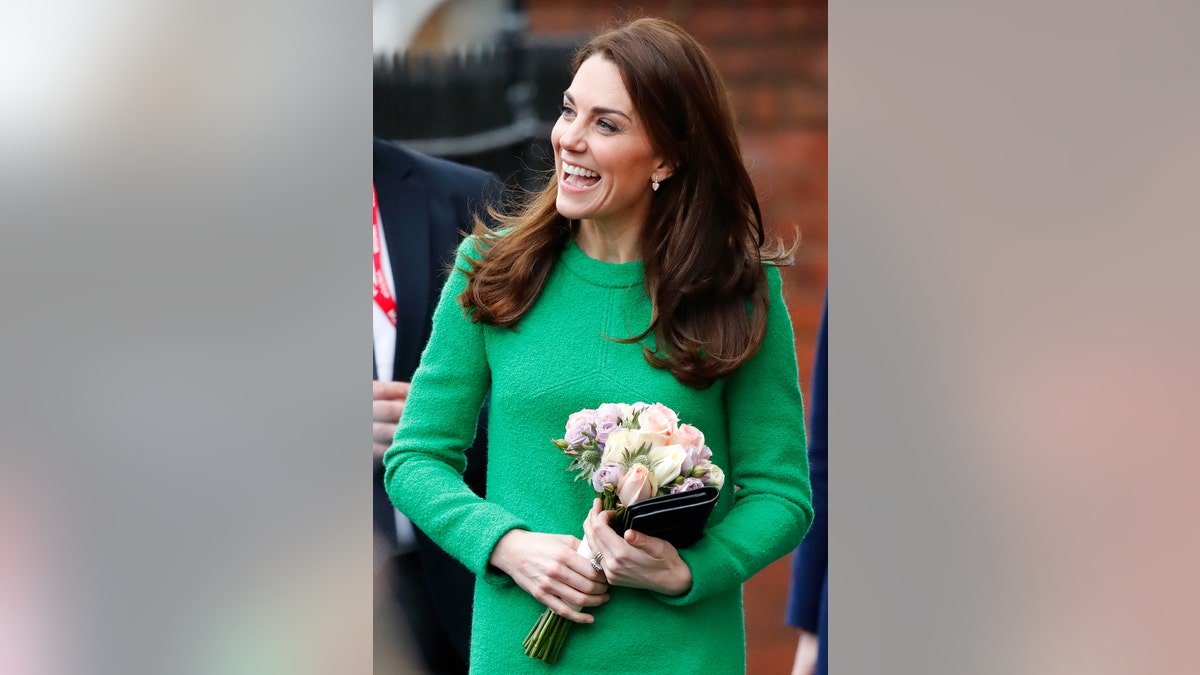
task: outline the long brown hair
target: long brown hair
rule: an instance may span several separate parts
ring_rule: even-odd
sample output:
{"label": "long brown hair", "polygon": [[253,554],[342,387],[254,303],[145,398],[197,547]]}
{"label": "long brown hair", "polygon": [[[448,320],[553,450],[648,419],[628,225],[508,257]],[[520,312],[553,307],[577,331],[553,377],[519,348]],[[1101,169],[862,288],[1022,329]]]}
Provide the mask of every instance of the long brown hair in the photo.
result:
{"label": "long brown hair", "polygon": [[[573,57],[572,72],[596,54],[616,65],[656,152],[662,153],[674,170],[654,196],[640,239],[646,292],[653,305],[652,321],[643,333],[618,341],[635,343],[654,332],[658,353],[644,346],[644,357],[654,367],[668,369],[683,384],[700,389],[733,372],[756,353],[765,335],[768,292],[764,264],[790,265],[792,252],[777,240],[767,243],[757,197],[741,157],[734,118],[725,85],[701,46],[679,26],[665,20],[644,18],[594,37]],[[515,215],[493,213],[505,230],[499,236],[477,221],[475,231],[483,257],[470,263],[467,288],[458,298],[473,320],[497,326],[512,326],[532,307],[567,241],[577,232],[578,223],[565,218],[556,211],[557,181],[553,180]]]}

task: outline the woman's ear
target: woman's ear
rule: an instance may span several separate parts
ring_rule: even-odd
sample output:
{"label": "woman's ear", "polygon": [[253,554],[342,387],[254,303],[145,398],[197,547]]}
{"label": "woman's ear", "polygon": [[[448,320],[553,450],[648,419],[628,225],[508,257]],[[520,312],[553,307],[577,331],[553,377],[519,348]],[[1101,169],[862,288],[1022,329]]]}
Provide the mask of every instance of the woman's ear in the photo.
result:
{"label": "woman's ear", "polygon": [[673,176],[675,170],[675,166],[665,160],[658,163],[654,170],[654,174],[658,176],[658,181],[664,181]]}

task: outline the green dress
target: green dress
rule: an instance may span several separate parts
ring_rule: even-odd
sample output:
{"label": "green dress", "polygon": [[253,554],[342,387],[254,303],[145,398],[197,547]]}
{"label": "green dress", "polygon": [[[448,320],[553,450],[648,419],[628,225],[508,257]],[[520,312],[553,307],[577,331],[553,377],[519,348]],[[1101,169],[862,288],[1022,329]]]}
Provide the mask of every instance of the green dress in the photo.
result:
{"label": "green dress", "polygon": [[[572,242],[565,247],[540,297],[513,330],[470,322],[456,299],[466,286],[463,255],[478,255],[471,237],[459,249],[459,264],[446,283],[394,443],[384,456],[386,485],[393,502],[435,541],[477,574],[471,645],[471,672],[484,674],[542,672],[631,674],[700,672],[725,674],[745,671],[745,640],[741,586],[749,577],[797,547],[812,519],[803,415],[791,323],[783,301],[779,271],[769,266],[770,304],[766,337],[758,353],[736,373],[704,390],[691,389],[644,360],[641,344],[621,344],[605,337],[627,338],[648,327],[652,308],[645,294],[642,263],[613,264],[591,259]],[[714,461],[726,471],[726,483],[702,541],[679,553],[692,570],[693,586],[685,596],[670,597],[648,590],[611,587],[611,601],[590,611],[596,623],[573,625],[559,662],[552,667],[524,655],[522,641],[545,607],[486,561],[500,536],[515,528],[582,537],[582,523],[595,496],[590,485],[565,470],[570,460],[549,441],[563,436],[569,414],[607,402],[661,402],[704,433]],[[487,501],[473,495],[460,478],[484,397],[489,397]]]}

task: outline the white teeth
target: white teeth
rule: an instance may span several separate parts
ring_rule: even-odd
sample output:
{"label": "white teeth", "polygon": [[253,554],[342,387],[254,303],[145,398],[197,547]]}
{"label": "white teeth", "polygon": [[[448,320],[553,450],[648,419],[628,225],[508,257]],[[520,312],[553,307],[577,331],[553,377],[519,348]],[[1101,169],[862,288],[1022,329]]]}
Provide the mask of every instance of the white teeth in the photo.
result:
{"label": "white teeth", "polygon": [[563,164],[565,173],[587,177],[598,177],[597,173],[587,169],[568,164],[565,161]]}

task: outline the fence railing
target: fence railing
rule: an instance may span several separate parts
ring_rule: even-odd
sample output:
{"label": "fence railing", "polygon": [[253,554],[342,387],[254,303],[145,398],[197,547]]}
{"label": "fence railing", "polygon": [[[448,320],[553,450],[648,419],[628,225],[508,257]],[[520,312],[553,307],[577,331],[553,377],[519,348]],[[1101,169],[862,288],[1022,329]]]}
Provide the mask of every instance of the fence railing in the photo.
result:
{"label": "fence railing", "polygon": [[374,61],[374,135],[385,139],[399,141],[412,149],[493,171],[512,187],[537,188],[552,163],[548,132],[557,117],[562,91],[570,85],[569,61],[582,40],[536,38],[511,34],[492,46],[465,53],[438,54],[420,53],[377,55]]}

